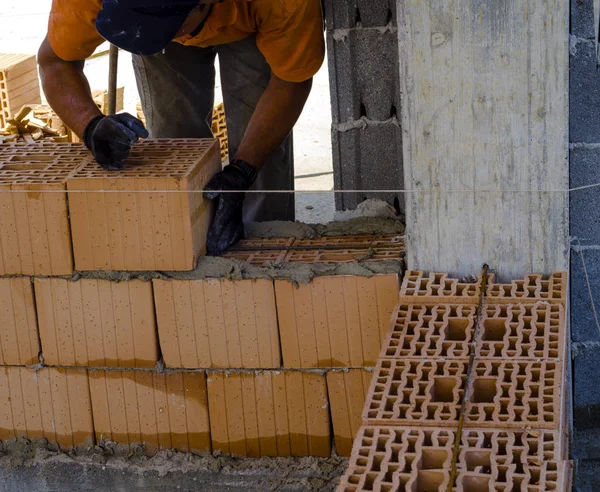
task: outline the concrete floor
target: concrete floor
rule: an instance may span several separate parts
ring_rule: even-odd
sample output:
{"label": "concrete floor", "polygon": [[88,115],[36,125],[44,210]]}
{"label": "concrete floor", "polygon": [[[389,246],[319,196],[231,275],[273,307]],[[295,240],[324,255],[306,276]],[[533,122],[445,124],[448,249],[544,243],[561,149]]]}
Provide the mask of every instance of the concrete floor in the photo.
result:
{"label": "concrete floor", "polygon": [[[326,190],[333,190],[333,176],[330,133],[331,119],[327,60],[315,78],[312,93],[295,129],[295,159],[296,191]],[[1,0],[0,17],[0,53],[36,53],[38,48],[46,33],[48,15],[51,5],[51,0]],[[334,220],[334,200],[333,193],[298,193],[296,200],[297,220],[312,223],[321,223]],[[119,86],[125,86],[125,110],[133,114],[139,98],[131,65],[131,56],[127,53],[121,53],[119,65]],[[108,74],[108,56],[103,56],[87,62],[85,71],[93,90],[106,89]],[[220,79],[216,82],[216,99],[221,101],[220,88]],[[106,43],[97,50],[101,51],[109,49]]]}

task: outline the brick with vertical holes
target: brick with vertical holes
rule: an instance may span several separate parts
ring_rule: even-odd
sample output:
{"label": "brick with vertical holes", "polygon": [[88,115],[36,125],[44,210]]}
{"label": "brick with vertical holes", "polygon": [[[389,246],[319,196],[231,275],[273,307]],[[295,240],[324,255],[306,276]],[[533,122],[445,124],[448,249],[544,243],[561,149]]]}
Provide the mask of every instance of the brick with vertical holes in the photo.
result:
{"label": "brick with vertical holes", "polygon": [[218,141],[213,139],[145,140],[135,146],[121,171],[104,171],[90,158],[68,182],[70,218],[76,268],[80,270],[193,270],[199,256],[205,253],[205,240],[212,216],[212,202],[204,198],[201,191],[207,183],[221,168]]}

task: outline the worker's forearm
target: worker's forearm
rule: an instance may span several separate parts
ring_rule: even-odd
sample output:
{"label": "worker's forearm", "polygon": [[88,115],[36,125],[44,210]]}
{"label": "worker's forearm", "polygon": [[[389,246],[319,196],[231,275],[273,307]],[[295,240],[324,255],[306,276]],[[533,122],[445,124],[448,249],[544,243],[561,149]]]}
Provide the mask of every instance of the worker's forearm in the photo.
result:
{"label": "worker's forearm", "polygon": [[272,154],[292,130],[300,115],[312,87],[312,79],[301,83],[286,82],[272,75],[270,83],[260,100],[251,119],[235,157],[243,160],[256,167],[260,168],[268,157]]}
{"label": "worker's forearm", "polygon": [[49,104],[66,125],[81,138],[90,120],[96,116],[102,114],[92,99],[90,86],[83,72],[84,61],[68,62],[57,57],[52,50],[47,40],[44,41],[38,54],[38,60],[43,89]]}

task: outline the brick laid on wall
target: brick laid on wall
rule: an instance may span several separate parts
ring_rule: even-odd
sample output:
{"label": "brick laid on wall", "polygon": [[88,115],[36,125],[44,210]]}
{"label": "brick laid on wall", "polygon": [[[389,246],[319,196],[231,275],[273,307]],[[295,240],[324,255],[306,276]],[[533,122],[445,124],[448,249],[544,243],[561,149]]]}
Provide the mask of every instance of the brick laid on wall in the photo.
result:
{"label": "brick laid on wall", "polygon": [[[199,256],[205,253],[205,242],[212,215],[212,202],[203,198],[201,191],[208,182],[221,168],[218,140],[209,139],[180,139],[176,141],[154,139],[143,142],[134,147],[124,169],[118,173],[103,170],[90,158],[68,182],[70,219],[76,268],[80,270],[192,270]],[[108,193],[97,193],[100,189]]]}
{"label": "brick laid on wall", "polygon": [[158,329],[163,358],[168,368],[279,368],[281,364],[279,339],[273,282],[265,279],[235,281],[224,279],[209,279],[205,280],[154,280],[154,287]]}
{"label": "brick laid on wall", "polygon": [[0,278],[0,365],[30,365],[38,363],[40,348],[32,284],[29,278]]}
{"label": "brick laid on wall", "polygon": [[398,276],[393,275],[376,275],[370,278],[353,276],[332,276],[315,278],[308,284],[295,285],[286,281],[275,281],[277,306],[284,368],[355,367],[371,366],[375,364],[390,322],[390,317],[398,301]]}
{"label": "brick laid on wall", "polygon": [[1,367],[0,372],[0,440],[8,440],[20,437],[29,439],[44,438],[52,442],[57,442],[64,450],[79,446],[89,446],[93,444],[93,428],[90,395],[86,370],[45,368],[38,371],[22,367]]}
{"label": "brick laid on wall", "polygon": [[76,282],[70,280],[54,278],[39,279],[35,280],[36,303],[44,363],[52,365],[71,366],[153,368],[158,360],[158,345],[152,284],[138,280],[123,282],[112,282],[107,280],[83,279]]}
{"label": "brick laid on wall", "polygon": [[204,453],[210,451],[210,436],[206,392],[206,377],[204,373],[171,373],[162,374],[144,371],[90,371],[89,376],[95,435],[98,443],[109,440],[130,446],[143,444],[150,455],[160,449],[175,449],[179,451]]}
{"label": "brick laid on wall", "polygon": [[66,192],[66,181],[90,154],[83,144],[47,143],[43,144],[21,144],[0,146],[0,275],[70,275],[73,271],[73,255]]}
{"label": "brick laid on wall", "polygon": [[251,374],[229,373],[208,373],[208,393],[213,451],[247,457],[270,456],[330,456],[331,447],[330,424],[325,376],[309,373],[264,371]]}

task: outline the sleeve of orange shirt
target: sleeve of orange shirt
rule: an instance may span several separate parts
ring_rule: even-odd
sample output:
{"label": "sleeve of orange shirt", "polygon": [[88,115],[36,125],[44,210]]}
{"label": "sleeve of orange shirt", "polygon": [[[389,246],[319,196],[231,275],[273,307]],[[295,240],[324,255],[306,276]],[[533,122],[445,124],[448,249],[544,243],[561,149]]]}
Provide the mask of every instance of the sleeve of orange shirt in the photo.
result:
{"label": "sleeve of orange shirt", "polygon": [[66,61],[72,61],[83,60],[92,55],[95,50],[104,40],[97,31],[95,24],[97,15],[101,8],[101,0],[53,0],[49,18],[48,37],[50,45],[58,57]]}
{"label": "sleeve of orange shirt", "polygon": [[274,74],[281,79],[290,82],[302,82],[314,76],[322,65],[324,59],[325,49],[321,0],[298,0],[296,9],[288,15],[277,19],[272,19],[259,25],[257,35],[257,46],[264,55]]}

